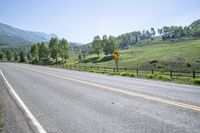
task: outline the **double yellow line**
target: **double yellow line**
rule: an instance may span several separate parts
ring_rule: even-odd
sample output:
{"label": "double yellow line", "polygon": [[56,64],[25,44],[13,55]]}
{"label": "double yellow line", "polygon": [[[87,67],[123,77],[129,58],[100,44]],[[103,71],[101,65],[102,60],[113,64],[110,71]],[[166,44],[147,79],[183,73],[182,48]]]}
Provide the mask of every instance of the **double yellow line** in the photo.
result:
{"label": "double yellow line", "polygon": [[157,97],[144,94],[140,93],[136,93],[131,91],[125,90],[118,88],[104,85],[90,82],[86,81],[73,78],[65,76],[62,76],[46,72],[37,70],[30,68],[22,66],[19,66],[19,67],[36,72],[51,76],[53,76],[59,78],[68,80],[84,84],[94,86],[100,88],[101,88],[112,91],[121,93],[132,96],[139,97],[150,100],[159,102],[167,104],[176,106],[184,108],[193,110],[198,111],[200,111],[200,106],[197,106],[189,104],[184,103],[171,100],[169,100]]}

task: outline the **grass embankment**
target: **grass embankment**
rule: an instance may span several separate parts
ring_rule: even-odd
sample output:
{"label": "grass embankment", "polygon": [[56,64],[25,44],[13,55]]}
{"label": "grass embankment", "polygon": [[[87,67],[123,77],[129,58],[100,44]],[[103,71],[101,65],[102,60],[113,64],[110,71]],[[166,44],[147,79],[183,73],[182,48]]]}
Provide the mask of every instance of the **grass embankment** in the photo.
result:
{"label": "grass embankment", "polygon": [[[197,62],[197,60],[200,60],[200,40],[188,40],[190,41],[177,42],[173,42],[153,41],[152,43],[148,44],[137,45],[133,46],[126,50],[121,50],[120,53],[120,60],[119,67],[135,68],[148,69],[155,68],[169,70],[169,69],[176,70],[182,70],[182,71],[195,69],[196,70],[200,70],[200,62]],[[97,65],[102,66],[113,67],[115,64],[111,57],[101,54],[99,59],[98,57],[97,59],[97,55],[93,54],[94,55],[88,55],[85,61],[80,64],[87,65]],[[73,60],[75,61],[74,63],[77,63],[77,60]],[[72,63],[72,59],[70,62]]]}
{"label": "grass embankment", "polygon": [[[70,64],[79,66],[79,65],[83,66],[87,66],[87,69],[82,69],[82,71],[86,71],[100,73],[114,74],[124,76],[144,78],[174,82],[179,83],[197,84],[198,81],[192,80],[192,70],[200,71],[200,40],[186,40],[175,42],[167,41],[169,42],[163,42],[159,37],[148,44],[141,44],[135,45],[125,50],[120,50],[120,55],[119,68],[127,68],[127,71],[124,69],[119,72],[114,73],[112,69],[108,70],[103,70],[104,67],[111,68],[115,67],[115,63],[112,56],[105,56],[102,52],[99,59],[96,54],[87,55],[86,59],[80,63],[77,56],[71,57],[65,65],[69,65]],[[191,73],[185,73],[173,72],[173,78],[170,77],[169,70],[187,72]],[[102,68],[98,70],[94,69],[90,69],[89,66],[98,66]],[[160,69],[157,72],[151,73],[151,69]],[[136,68],[140,69],[139,70],[139,75],[136,74]],[[196,76],[200,76],[197,72]],[[180,76],[174,76],[178,74]]]}

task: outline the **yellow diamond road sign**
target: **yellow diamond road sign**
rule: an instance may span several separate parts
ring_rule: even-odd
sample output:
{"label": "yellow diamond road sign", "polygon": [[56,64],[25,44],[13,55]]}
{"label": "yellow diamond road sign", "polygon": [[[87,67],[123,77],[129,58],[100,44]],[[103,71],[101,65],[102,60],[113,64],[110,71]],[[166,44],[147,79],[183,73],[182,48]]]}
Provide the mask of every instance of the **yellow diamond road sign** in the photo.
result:
{"label": "yellow diamond road sign", "polygon": [[114,51],[112,55],[113,55],[114,58],[119,58],[120,54],[118,50]]}
{"label": "yellow diamond road sign", "polygon": [[114,54],[112,54],[115,59],[115,62],[118,63],[119,61],[119,57],[120,55],[119,50],[117,50],[112,53]]}

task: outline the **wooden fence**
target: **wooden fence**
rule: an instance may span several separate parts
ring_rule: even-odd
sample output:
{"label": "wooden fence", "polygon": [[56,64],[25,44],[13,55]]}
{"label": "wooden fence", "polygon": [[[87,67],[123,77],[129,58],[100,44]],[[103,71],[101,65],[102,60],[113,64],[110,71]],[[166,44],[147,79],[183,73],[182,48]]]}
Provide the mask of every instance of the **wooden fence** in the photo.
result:
{"label": "wooden fence", "polygon": [[175,78],[179,77],[192,78],[200,78],[200,72],[198,71],[192,70],[194,71],[180,71],[168,70],[154,69],[150,69],[148,70],[136,68],[137,69],[126,68],[128,67],[120,68],[120,66],[117,70],[116,67],[97,66],[91,66],[75,65],[51,65],[51,67],[55,67],[67,69],[76,70],[100,70],[106,72],[123,72],[125,71],[134,73],[137,76],[144,76],[148,74],[157,74],[170,76],[172,79]]}

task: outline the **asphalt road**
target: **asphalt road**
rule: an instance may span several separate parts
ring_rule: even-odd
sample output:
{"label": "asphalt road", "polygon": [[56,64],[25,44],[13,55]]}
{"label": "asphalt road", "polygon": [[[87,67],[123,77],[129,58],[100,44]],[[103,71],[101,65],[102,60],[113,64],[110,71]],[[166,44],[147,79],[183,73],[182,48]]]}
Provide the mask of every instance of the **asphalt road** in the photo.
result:
{"label": "asphalt road", "polygon": [[0,68],[8,81],[13,88],[38,121],[47,132],[70,133],[180,133],[200,133],[200,87],[196,86],[182,85],[171,83],[133,78],[114,76],[99,74],[75,71],[30,65],[9,63],[0,63]]}

